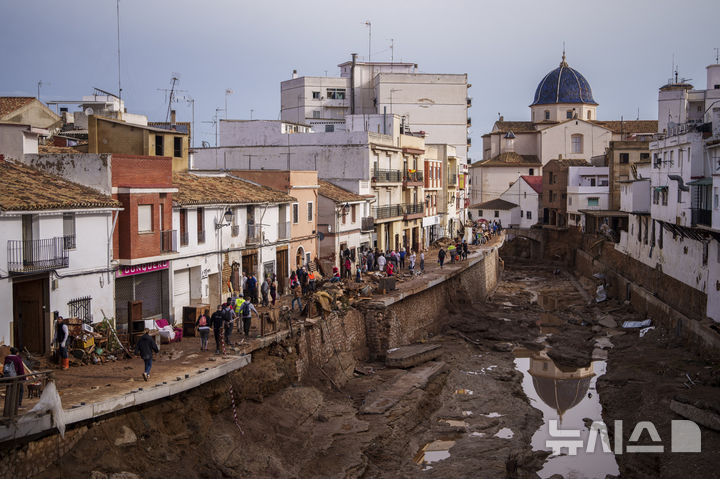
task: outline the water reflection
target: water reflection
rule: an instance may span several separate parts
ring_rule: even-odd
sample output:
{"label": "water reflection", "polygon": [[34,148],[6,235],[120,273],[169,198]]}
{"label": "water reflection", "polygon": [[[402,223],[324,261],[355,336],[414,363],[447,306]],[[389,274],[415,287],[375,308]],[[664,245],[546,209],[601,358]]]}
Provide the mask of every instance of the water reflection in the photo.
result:
{"label": "water reflection", "polygon": [[[558,420],[560,429],[581,431],[581,438],[586,446],[589,432],[584,423],[583,418],[602,421],[602,409],[595,388],[597,378],[605,373],[605,361],[594,361],[586,368],[561,369],[543,351],[515,350],[515,364],[517,369],[523,373],[523,388],[532,405],[543,413],[544,424],[533,435],[532,444],[533,450],[552,450],[545,445],[547,440],[557,439],[549,435],[548,423],[552,419]],[[537,473],[542,479],[556,474],[576,478],[603,478],[608,474],[618,475],[619,471],[613,453],[603,453],[601,447],[596,447],[596,453],[587,453],[584,448],[578,450],[575,456],[566,455],[550,456],[542,469]]]}

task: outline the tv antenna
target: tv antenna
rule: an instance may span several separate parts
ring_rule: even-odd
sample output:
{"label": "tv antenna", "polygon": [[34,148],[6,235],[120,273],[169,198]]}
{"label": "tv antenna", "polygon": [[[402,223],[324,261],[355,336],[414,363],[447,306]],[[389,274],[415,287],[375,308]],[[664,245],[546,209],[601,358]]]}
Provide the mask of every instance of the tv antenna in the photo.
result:
{"label": "tv antenna", "polygon": [[40,100],[40,90],[42,86],[51,86],[51,83],[49,82],[45,82],[41,80],[37,82],[37,99]]}
{"label": "tv antenna", "polygon": [[117,30],[117,49],[118,71],[118,99],[121,99],[122,96],[121,79],[120,42],[120,18],[119,1],[121,0],[116,0],[116,8]]}
{"label": "tv antenna", "polygon": [[720,62],[720,48],[714,48],[714,50],[716,54],[716,64],[719,64]]}
{"label": "tv antenna", "polygon": [[394,39],[392,38],[391,37],[390,42],[391,42],[389,47],[391,51],[391,64],[394,63]]}
{"label": "tv antenna", "polygon": [[372,61],[371,60],[371,37],[372,25],[370,20],[364,21],[364,25],[368,27],[368,62]]}

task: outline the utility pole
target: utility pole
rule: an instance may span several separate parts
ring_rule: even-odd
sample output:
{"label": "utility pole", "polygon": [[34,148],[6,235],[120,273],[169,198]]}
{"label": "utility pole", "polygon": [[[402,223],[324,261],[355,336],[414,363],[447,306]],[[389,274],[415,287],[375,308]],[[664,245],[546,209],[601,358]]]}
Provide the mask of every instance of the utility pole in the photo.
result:
{"label": "utility pole", "polygon": [[48,82],[44,82],[41,80],[37,82],[37,99],[40,100],[40,90],[43,85],[48,86],[49,86],[52,84]]}
{"label": "utility pole", "polygon": [[224,108],[225,113],[225,117],[226,121],[228,119],[228,115],[227,100],[229,95],[233,94],[233,90],[228,88],[228,89],[225,90],[225,110]]}
{"label": "utility pole", "polygon": [[391,64],[395,63],[394,62],[394,39],[392,38],[390,39],[391,43],[390,45],[391,55]]}
{"label": "utility pole", "polygon": [[253,115],[254,109],[250,109],[250,120],[253,120]]}

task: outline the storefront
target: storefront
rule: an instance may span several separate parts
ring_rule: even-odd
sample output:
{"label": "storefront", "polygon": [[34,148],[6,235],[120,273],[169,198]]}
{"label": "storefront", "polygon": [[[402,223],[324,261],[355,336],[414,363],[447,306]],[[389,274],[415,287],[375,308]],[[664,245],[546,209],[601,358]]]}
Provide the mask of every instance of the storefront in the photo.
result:
{"label": "storefront", "polygon": [[119,329],[123,329],[128,320],[128,301],[142,301],[142,312],[144,318],[169,318],[169,286],[168,275],[169,261],[159,261],[136,265],[121,265],[116,272],[115,292],[116,304],[115,319]]}
{"label": "storefront", "polygon": [[434,215],[435,216],[424,217],[422,221],[422,225],[425,233],[424,236],[424,246],[428,247],[438,239],[442,236],[440,224],[440,216]]}

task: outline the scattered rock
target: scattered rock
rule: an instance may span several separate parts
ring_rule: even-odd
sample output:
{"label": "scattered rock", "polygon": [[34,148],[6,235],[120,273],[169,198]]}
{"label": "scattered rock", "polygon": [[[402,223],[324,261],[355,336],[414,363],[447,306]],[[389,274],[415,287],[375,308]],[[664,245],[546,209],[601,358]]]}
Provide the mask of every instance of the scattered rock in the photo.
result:
{"label": "scattered rock", "polygon": [[502,343],[497,343],[493,345],[493,349],[496,351],[501,352],[510,352],[514,349],[512,343],[504,342],[500,342]]}
{"label": "scattered rock", "polygon": [[133,444],[137,442],[137,437],[135,433],[127,426],[123,424],[121,431],[121,435],[116,438],[114,442],[115,446],[123,446]]}
{"label": "scattered rock", "polygon": [[609,328],[615,328],[618,326],[617,325],[616,321],[611,318],[607,316],[605,316],[598,321],[598,324],[604,327]]}

